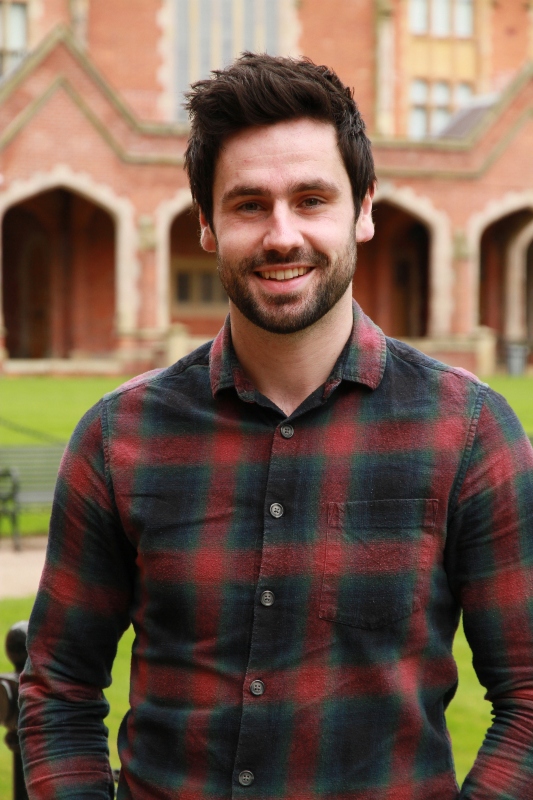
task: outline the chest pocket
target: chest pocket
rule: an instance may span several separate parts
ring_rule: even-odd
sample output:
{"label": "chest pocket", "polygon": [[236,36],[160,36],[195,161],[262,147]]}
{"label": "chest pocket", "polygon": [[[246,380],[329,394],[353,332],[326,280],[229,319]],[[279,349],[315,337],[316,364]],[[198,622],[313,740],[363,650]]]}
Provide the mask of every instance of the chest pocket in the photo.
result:
{"label": "chest pocket", "polygon": [[342,504],[328,503],[328,523],[325,562],[319,613],[321,618],[361,628],[377,628],[408,616],[420,608],[425,593],[435,549],[435,525],[438,499],[398,499],[392,500],[365,501]]}

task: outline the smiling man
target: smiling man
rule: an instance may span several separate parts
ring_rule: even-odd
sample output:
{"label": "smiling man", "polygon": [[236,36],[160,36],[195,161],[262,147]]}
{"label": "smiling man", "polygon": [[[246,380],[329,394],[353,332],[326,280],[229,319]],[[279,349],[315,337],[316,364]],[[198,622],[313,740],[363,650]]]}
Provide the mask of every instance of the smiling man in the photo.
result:
{"label": "smiling man", "polygon": [[[435,361],[382,333],[351,299],[358,244],[373,236],[371,210],[375,176],[369,141],[352,95],[331,70],[302,61],[246,54],[233,65],[194,86],[189,99],[192,128],[185,162],[199,211],[202,247],[217,254],[220,276],[230,299],[230,315],[216,339],[167,369],[140,376],[106,397],[81,420],[63,460],[56,492],[46,566],[30,624],[29,659],[21,681],[21,738],[30,800],[103,799],[113,795],[104,723],[106,689],[119,637],[131,621],[135,630],[132,658],[130,708],[119,733],[122,768],[117,796],[139,800],[250,798],[257,800],[525,800],[533,796],[533,451],[507,403],[471,375]],[[478,676],[494,709],[494,721],[462,789],[457,786],[444,714],[458,683],[451,645],[462,613]]]}

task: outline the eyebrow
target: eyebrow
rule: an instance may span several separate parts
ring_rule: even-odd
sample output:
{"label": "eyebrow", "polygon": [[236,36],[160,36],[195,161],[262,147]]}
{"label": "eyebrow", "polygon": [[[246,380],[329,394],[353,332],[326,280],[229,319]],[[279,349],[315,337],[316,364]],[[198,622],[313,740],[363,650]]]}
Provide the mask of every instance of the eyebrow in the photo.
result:
{"label": "eyebrow", "polygon": [[[288,185],[288,190],[289,194],[298,194],[308,192],[322,192],[327,194],[338,195],[340,190],[337,184],[320,179],[299,182]],[[272,193],[264,187],[258,186],[246,185],[242,184],[236,186],[225,193],[221,199],[222,204],[226,204],[237,198],[255,196],[270,197]]]}

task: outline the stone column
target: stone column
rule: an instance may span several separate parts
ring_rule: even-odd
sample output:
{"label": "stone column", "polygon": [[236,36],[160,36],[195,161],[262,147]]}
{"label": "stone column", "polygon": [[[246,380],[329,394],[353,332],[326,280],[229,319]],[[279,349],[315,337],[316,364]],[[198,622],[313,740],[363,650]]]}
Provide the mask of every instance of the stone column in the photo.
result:
{"label": "stone column", "polygon": [[377,19],[376,24],[376,59],[375,63],[376,69],[376,130],[379,135],[392,137],[395,132],[394,109],[395,85],[395,45],[394,18],[391,0],[378,0],[376,4]]}

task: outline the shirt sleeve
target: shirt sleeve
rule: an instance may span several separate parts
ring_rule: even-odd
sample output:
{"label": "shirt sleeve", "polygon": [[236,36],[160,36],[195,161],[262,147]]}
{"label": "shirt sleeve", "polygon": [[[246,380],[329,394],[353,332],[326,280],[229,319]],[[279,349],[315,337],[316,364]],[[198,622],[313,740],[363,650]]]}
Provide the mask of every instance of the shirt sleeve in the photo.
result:
{"label": "shirt sleeve", "polygon": [[28,660],[20,682],[20,714],[19,733],[29,800],[99,800],[108,800],[114,796],[114,784],[110,767],[106,727],[103,721],[109,709],[103,690],[111,684],[111,670],[119,639],[129,624],[129,612],[133,589],[135,554],[121,527],[105,462],[102,432],[100,403],[82,418],[63,457],[56,487],[45,566],[29,626],[28,641]]}
{"label": "shirt sleeve", "polygon": [[460,796],[464,800],[527,800],[533,797],[533,450],[518,420],[503,398],[489,389],[474,430],[454,512],[449,529],[453,567],[450,572],[452,586],[462,606],[465,633],[473,652],[473,664],[480,682],[486,689],[486,697],[493,705],[493,722],[488,730],[474,765],[464,782]]}

